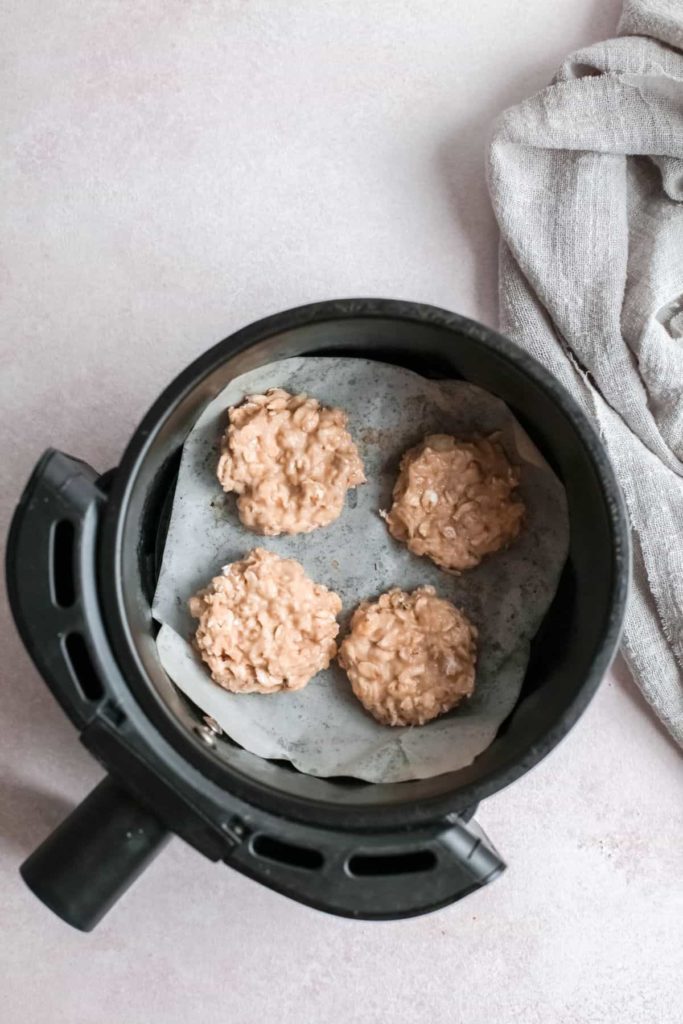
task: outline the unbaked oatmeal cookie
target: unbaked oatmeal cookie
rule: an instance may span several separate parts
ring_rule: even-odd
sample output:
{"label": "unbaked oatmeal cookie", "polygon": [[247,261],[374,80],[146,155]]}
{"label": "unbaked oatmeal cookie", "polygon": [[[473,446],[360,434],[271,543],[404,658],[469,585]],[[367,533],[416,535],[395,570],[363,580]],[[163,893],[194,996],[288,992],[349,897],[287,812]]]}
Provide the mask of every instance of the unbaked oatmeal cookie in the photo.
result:
{"label": "unbaked oatmeal cookie", "polygon": [[347,490],[365,482],[364,468],[357,449],[347,428],[347,416],[341,409],[324,407],[316,399],[301,395],[294,396],[281,389],[272,389],[263,394],[248,396],[243,403],[228,410],[229,424],[223,438],[217,472],[219,481],[226,492],[236,492],[239,517],[245,526],[263,535],[306,533],[333,522],[342,512]]}
{"label": "unbaked oatmeal cookie", "polygon": [[519,484],[519,473],[510,464],[497,436],[471,441],[460,441],[450,435],[428,435],[420,444],[404,452],[394,490],[391,511],[382,514],[393,537],[405,543],[409,550],[419,556],[426,555],[443,569],[457,572],[477,566],[484,557],[506,547],[519,535],[526,508],[515,492]]}
{"label": "unbaked oatmeal cookie", "polygon": [[474,692],[477,630],[463,613],[447,600],[438,597],[433,587],[424,586],[409,594],[395,588],[382,595],[376,602],[362,602],[353,615],[350,631],[341,644],[338,660],[347,673],[354,693],[366,709],[382,724],[393,726],[421,725],[449,711]]}
{"label": "unbaked oatmeal cookie", "polygon": [[327,668],[337,652],[336,637],[340,629],[335,618],[341,609],[341,601],[337,594],[312,581],[298,562],[257,547],[243,559],[225,566],[223,571],[189,601],[190,612],[199,622],[195,635],[195,646],[217,684],[235,693],[267,693],[302,689],[318,672]]}

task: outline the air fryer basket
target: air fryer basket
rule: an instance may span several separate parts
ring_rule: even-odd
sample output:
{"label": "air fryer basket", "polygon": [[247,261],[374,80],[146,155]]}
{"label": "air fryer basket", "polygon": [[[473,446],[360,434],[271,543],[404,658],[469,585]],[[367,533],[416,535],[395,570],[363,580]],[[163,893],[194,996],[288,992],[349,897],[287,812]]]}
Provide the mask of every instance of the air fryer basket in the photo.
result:
{"label": "air fryer basket", "polygon": [[[454,314],[427,306],[384,300],[344,300],[298,308],[253,324],[214,347],[188,368],[163,393],[135,433],[118,469],[103,476],[60,453],[48,453],[37,468],[15,516],[8,549],[8,582],[13,610],[24,641],[47,682],[110,777],[91,795],[86,830],[77,811],[24,865],[23,874],[40,898],[76,926],[90,928],[174,830],[212,859],[221,859],[289,895],[332,912],[365,917],[407,916],[451,902],[494,877],[505,865],[470,819],[477,802],[518,778],[557,744],[588,704],[618,643],[628,579],[628,536],[620,494],[598,438],[572,400],[545,370],[495,332]],[[535,640],[520,700],[490,747],[467,768],[426,780],[381,786],[347,779],[319,779],[248,753],[221,734],[175,688],[158,663],[150,608],[182,443],[204,406],[235,376],[270,362],[276,384],[278,359],[335,353],[373,358],[406,366],[426,376],[466,379],[501,397],[510,407],[565,484],[571,525],[570,555],[555,599]],[[89,835],[100,870],[95,879],[87,849]],[[81,854],[74,862],[74,836],[78,834]]]}

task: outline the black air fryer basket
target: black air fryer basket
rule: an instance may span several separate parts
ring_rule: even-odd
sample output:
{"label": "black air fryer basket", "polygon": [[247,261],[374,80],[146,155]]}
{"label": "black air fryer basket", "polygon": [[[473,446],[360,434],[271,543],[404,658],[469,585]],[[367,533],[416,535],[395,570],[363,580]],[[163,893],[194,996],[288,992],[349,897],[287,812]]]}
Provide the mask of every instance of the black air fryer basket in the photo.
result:
{"label": "black air fryer basket", "polygon": [[[67,922],[90,930],[175,832],[211,860],[222,861],[288,896],[329,912],[359,918],[395,918],[419,914],[450,903],[495,878],[505,864],[471,817],[480,801],[518,778],[548,753],[570,729],[589,702],[616,649],[623,615],[629,572],[628,534],[620,493],[598,438],[574,402],[545,370],[500,335],[472,321],[433,307],[387,300],[346,300],[315,304],[279,314],[245,328],[205,353],[168,387],[137,429],[117,469],[101,475],[79,460],[50,449],[39,461],[16,510],[8,542],[7,571],[10,601],[22,639],[50,689],[108,775],[22,866],[22,875],[36,895]],[[427,377],[464,378],[506,401],[562,480],[567,492],[571,530],[570,555],[555,599],[537,635],[519,701],[492,744],[470,766],[438,777],[396,784],[371,784],[343,778],[319,779],[249,753],[231,741],[175,688],[158,663],[151,606],[183,441],[205,406],[231,379],[258,366],[292,356],[358,355],[405,366]]]}

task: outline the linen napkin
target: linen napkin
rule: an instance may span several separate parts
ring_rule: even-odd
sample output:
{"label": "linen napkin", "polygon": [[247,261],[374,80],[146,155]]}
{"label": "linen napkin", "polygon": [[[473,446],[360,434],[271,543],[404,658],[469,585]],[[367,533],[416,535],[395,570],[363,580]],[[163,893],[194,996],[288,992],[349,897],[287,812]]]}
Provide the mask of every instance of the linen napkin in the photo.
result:
{"label": "linen napkin", "polygon": [[634,579],[626,617],[623,651],[643,694],[677,741],[683,745],[683,0],[626,0],[616,38],[579,51],[568,58],[549,87],[501,115],[490,148],[488,174],[490,194],[502,237],[500,257],[500,329],[552,371],[581,404],[597,425],[625,495],[634,544]]}

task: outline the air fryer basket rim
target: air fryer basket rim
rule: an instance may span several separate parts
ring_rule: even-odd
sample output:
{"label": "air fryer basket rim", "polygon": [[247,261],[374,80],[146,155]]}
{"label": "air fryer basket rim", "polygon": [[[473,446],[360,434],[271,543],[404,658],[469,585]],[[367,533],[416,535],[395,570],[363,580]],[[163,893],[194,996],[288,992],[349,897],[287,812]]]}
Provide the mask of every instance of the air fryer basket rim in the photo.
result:
{"label": "air fryer basket rim", "polygon": [[[430,821],[472,805],[513,782],[549,753],[571,728],[587,706],[612,659],[620,637],[629,579],[629,536],[622,495],[598,437],[576,402],[542,366],[498,333],[458,314],[423,304],[385,299],[350,299],[319,302],[281,312],[248,325],[204,352],[172,381],[150,409],[132,437],[114,477],[103,524],[99,555],[99,572],[104,616],[113,648],[137,700],[156,727],[184,758],[214,783],[263,809],[297,820],[375,828]],[[600,641],[585,677],[553,725],[520,757],[516,755],[489,774],[452,792],[428,798],[407,810],[404,804],[342,805],[300,797],[263,784],[232,767],[221,763],[177,721],[147,676],[130,629],[124,602],[122,565],[124,527],[134,483],[150,449],[173,411],[227,360],[269,338],[307,325],[354,319],[414,321],[467,337],[521,370],[557,404],[571,423],[599,481],[612,540],[609,609]]]}

